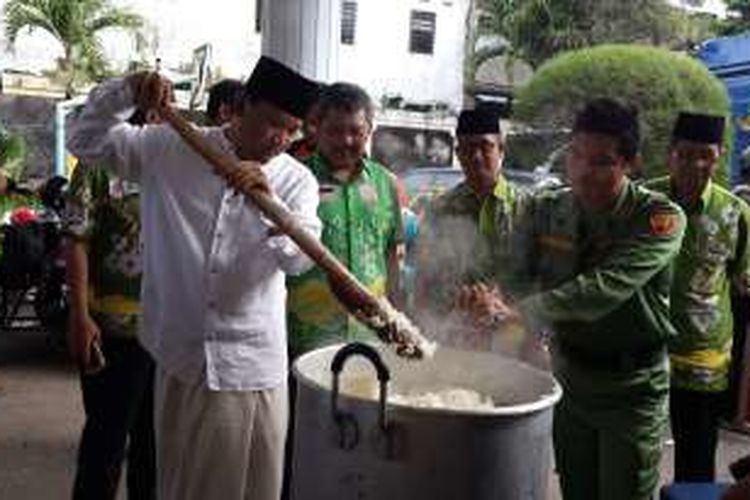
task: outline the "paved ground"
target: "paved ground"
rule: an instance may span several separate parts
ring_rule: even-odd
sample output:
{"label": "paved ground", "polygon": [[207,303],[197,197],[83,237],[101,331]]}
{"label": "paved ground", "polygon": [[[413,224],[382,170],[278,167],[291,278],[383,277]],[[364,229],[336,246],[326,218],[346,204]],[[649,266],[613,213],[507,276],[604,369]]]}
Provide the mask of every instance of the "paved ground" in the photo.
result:
{"label": "paved ground", "polygon": [[49,346],[45,335],[37,332],[12,333],[0,331],[0,498],[10,500],[67,498],[72,475],[77,434],[82,423],[80,403],[76,376],[62,354]]}
{"label": "paved ground", "polygon": [[[76,442],[82,423],[82,413],[77,376],[63,354],[51,348],[42,333],[18,333],[0,332],[0,500],[51,500],[68,498],[74,469]],[[730,479],[725,467],[728,463],[750,452],[750,437],[732,433],[723,433],[719,451],[719,469],[722,480]],[[671,478],[671,447],[667,447],[662,467],[662,478]],[[554,487],[549,500],[559,499]]]}

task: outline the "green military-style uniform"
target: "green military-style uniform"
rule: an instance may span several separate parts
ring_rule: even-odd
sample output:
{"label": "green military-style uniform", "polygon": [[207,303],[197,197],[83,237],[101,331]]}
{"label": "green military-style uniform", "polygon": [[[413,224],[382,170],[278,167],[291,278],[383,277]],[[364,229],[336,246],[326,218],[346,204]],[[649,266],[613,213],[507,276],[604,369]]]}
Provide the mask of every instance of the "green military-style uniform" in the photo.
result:
{"label": "green military-style uniform", "polygon": [[[321,241],[375,296],[385,296],[387,292],[388,260],[390,254],[403,240],[401,217],[393,176],[385,167],[369,159],[364,159],[361,172],[353,181],[342,183],[333,177],[326,162],[318,152],[305,161],[320,184],[320,200],[318,215],[323,224]],[[295,356],[327,344],[372,339],[372,333],[343,308],[330,290],[326,274],[316,266],[303,275],[287,277],[288,295],[288,322],[290,351]]]}
{"label": "green military-style uniform", "polygon": [[[687,213],[688,223],[681,251],[675,263],[675,273],[672,294],[672,321],[680,334],[669,344],[672,372],[672,386],[694,391],[719,392],[728,388],[728,375],[731,359],[733,332],[733,320],[730,295],[733,288],[743,295],[750,295],[750,250],[748,246],[748,225],[750,221],[750,208],[740,199],[716,184],[709,182],[700,197],[699,206]],[[647,183],[648,187],[670,195],[671,190],[670,178],[666,177]]]}
{"label": "green military-style uniform", "polygon": [[516,307],[531,328],[551,331],[553,370],[565,393],[555,412],[554,436],[556,457],[564,498],[572,500],[622,500],[650,499],[658,482],[661,439],[666,424],[669,378],[665,344],[675,333],[669,318],[671,263],[679,251],[686,221],[680,209],[663,196],[626,182],[612,210],[605,214],[584,213],[569,188],[517,199],[512,213],[501,193],[497,193],[483,220],[482,230],[494,245],[510,245],[514,250],[514,267],[503,272],[512,272],[520,285]]}

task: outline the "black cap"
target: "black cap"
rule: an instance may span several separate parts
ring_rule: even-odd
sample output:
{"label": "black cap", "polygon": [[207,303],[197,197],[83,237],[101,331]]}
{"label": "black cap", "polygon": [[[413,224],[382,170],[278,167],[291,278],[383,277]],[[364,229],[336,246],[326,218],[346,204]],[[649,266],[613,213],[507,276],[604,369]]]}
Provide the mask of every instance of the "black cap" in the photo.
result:
{"label": "black cap", "polygon": [[723,141],[725,122],[724,116],[717,116],[685,112],[681,112],[676,120],[672,136],[673,140],[685,140],[707,144],[721,144]]}
{"label": "black cap", "polygon": [[222,105],[228,106],[234,110],[241,102],[244,92],[244,85],[240,80],[230,79],[224,79],[211,86],[208,92],[208,100],[206,108],[206,115],[211,120],[217,120],[219,117],[219,112]]}
{"label": "black cap", "polygon": [[310,107],[317,99],[319,91],[319,84],[306,78],[290,68],[275,60],[266,56],[262,56],[245,84],[245,94],[246,98],[261,100],[269,102],[286,112],[300,119],[304,119]]}
{"label": "black cap", "polygon": [[472,135],[495,134],[500,133],[500,127],[499,123],[500,117],[496,111],[484,108],[478,108],[471,110],[464,110],[460,113],[456,130],[456,135]]}

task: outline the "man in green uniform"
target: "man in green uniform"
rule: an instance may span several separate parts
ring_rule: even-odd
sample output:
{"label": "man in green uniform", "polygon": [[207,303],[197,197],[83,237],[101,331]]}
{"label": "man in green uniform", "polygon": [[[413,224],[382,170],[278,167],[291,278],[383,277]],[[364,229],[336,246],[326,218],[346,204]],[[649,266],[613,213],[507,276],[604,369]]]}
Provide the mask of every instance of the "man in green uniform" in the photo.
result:
{"label": "man in green uniform", "polygon": [[666,341],[675,333],[669,319],[669,297],[671,282],[671,263],[679,250],[686,222],[680,208],[664,197],[634,185],[625,177],[638,161],[639,126],[636,112],[611,100],[601,99],[590,102],[576,117],[566,166],[570,187],[522,199],[509,231],[497,231],[497,223],[507,224],[503,198],[495,195],[496,215],[486,217],[482,229],[492,238],[512,238],[519,267],[515,270],[526,282],[525,291],[513,305],[514,315],[532,331],[549,330],[552,336],[552,362],[554,373],[565,391],[554,413],[554,438],[556,463],[565,500],[649,500],[658,482],[661,439],[667,422],[668,368]]}
{"label": "man in green uniform", "polygon": [[646,184],[651,188],[665,193],[683,208],[688,217],[686,232],[681,251],[675,262],[671,301],[672,321],[679,334],[670,342],[671,376],[670,408],[672,432],[675,442],[675,482],[710,482],[714,480],[718,423],[726,398],[733,337],[733,318],[730,295],[733,290],[746,297],[750,292],[750,252],[748,248],[748,224],[750,220],[750,208],[740,199],[711,181],[721,159],[725,118],[691,113],[680,113],[674,128],[669,158],[669,176]]}
{"label": "man in green uniform", "polygon": [[[395,178],[385,167],[366,157],[366,145],[372,129],[373,105],[367,93],[358,86],[347,83],[337,83],[325,87],[321,92],[318,104],[319,111],[318,150],[306,162],[320,184],[320,200],[318,214],[323,224],[321,240],[371,292],[378,296],[393,296],[398,288],[398,253],[402,240],[401,216],[395,188]],[[318,266],[302,275],[288,278],[289,349],[293,357],[326,344],[372,338],[372,334],[340,305],[330,288],[325,274]]]}
{"label": "man in green uniform", "polygon": [[457,289],[461,286],[487,278],[486,258],[488,250],[479,230],[480,215],[483,204],[495,190],[504,194],[511,200],[516,194],[502,174],[505,145],[497,113],[488,109],[481,108],[461,111],[456,129],[457,145],[456,151],[465,179],[453,188],[439,196],[433,201],[422,228],[418,243],[418,298],[422,299],[421,308],[438,303],[443,307],[453,303]]}
{"label": "man in green uniform", "polygon": [[[422,226],[417,244],[417,285],[416,302],[418,319],[424,328],[442,337],[443,343],[457,341],[472,329],[466,323],[466,318],[453,309],[465,288],[480,282],[490,282],[489,249],[479,230],[480,216],[483,204],[495,190],[510,199],[517,195],[502,174],[505,145],[497,112],[484,108],[464,110],[460,113],[456,130],[457,144],[456,152],[465,178],[461,183],[436,198]],[[495,250],[493,257],[500,258]],[[476,341],[482,342],[477,336],[473,336]]]}

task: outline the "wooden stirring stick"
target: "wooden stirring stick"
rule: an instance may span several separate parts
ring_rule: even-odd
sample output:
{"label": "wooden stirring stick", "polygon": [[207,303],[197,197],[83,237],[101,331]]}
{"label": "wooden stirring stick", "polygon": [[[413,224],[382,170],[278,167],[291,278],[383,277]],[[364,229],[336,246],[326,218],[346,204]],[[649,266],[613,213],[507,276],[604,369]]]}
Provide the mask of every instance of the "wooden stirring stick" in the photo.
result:
{"label": "wooden stirring stick", "polygon": [[[291,238],[327,275],[330,282],[338,285],[339,292],[337,296],[344,306],[361,321],[376,332],[381,340],[387,343],[396,343],[396,353],[402,356],[417,359],[431,355],[435,348],[433,344],[422,337],[417,328],[402,314],[397,311],[384,299],[374,296],[322,243],[299,224],[292,213],[284,206],[268,194],[257,190],[242,191],[272,223],[283,233]],[[168,122],[189,146],[210,164],[218,175],[225,177],[231,172],[240,167],[237,161],[225,153],[214,148],[201,134],[196,128],[173,108],[166,106],[159,110],[163,119]]]}

